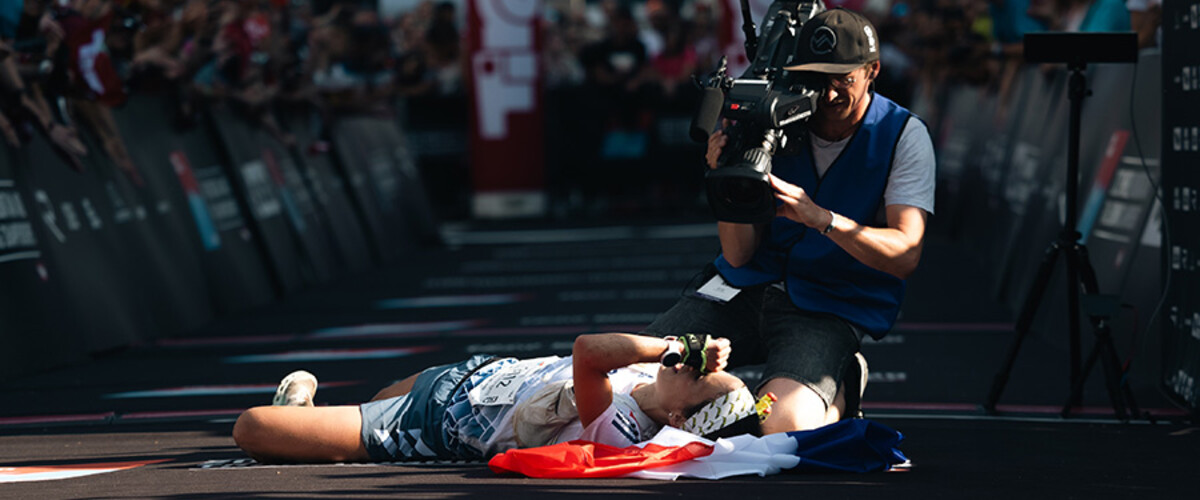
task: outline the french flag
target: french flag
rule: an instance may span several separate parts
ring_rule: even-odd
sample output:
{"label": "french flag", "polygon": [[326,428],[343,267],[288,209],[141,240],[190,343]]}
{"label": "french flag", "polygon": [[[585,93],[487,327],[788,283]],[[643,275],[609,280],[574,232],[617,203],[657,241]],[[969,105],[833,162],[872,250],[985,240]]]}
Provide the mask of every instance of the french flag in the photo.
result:
{"label": "french flag", "polygon": [[761,437],[746,435],[710,441],[671,427],[665,427],[650,441],[625,448],[578,440],[549,446],[508,451],[493,457],[487,465],[496,473],[512,472],[538,478],[580,478],[625,477],[672,480],[682,477],[713,479],[752,474],[763,476],[788,472],[863,472],[906,469],[912,464],[898,448],[903,436],[898,432],[875,422],[863,419],[848,419],[813,430],[774,434]]}

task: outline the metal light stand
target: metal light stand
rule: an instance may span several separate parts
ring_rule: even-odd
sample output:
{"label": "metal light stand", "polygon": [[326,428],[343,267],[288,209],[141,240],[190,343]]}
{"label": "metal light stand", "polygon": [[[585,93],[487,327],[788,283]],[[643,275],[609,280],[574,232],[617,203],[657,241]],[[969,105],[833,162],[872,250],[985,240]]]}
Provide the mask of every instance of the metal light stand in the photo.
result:
{"label": "metal light stand", "polygon": [[1051,277],[1060,253],[1064,252],[1067,266],[1067,299],[1069,327],[1071,393],[1061,412],[1062,417],[1068,417],[1072,409],[1080,404],[1084,384],[1091,369],[1099,357],[1102,362],[1108,394],[1116,417],[1125,422],[1138,411],[1132,392],[1124,377],[1111,335],[1109,312],[1094,307],[1087,311],[1094,328],[1095,343],[1084,367],[1080,368],[1080,318],[1081,288],[1090,304],[1097,301],[1099,291],[1095,272],[1089,261],[1086,246],[1079,242],[1081,235],[1077,230],[1078,215],[1077,210],[1081,116],[1083,99],[1090,94],[1084,74],[1086,63],[1073,61],[1067,65],[1071,73],[1068,85],[1070,112],[1066,197],[1066,220],[1057,240],[1052,243],[1046,251],[1030,291],[1026,298],[1017,321],[1013,340],[1004,365],[995,376],[984,410],[995,413],[996,404],[1004,389],[1023,340],[1028,334]]}

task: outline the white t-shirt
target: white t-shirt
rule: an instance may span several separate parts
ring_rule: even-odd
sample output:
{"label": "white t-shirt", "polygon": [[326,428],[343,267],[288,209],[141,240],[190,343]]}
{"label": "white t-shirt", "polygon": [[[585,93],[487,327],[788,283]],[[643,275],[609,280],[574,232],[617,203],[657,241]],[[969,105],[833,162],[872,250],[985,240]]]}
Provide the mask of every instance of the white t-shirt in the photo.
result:
{"label": "white t-shirt", "polygon": [[[459,436],[488,456],[517,447],[513,423],[514,407],[521,401],[546,385],[573,378],[573,357],[550,356],[507,364],[475,386],[470,392],[469,400],[482,431],[478,436]],[[577,419],[567,424],[556,442],[563,442],[579,439],[620,447],[626,447],[652,438],[661,427],[642,411],[629,393],[638,386],[654,382],[657,373],[652,365],[634,365],[611,371],[608,376],[613,389],[612,404],[585,429]]]}
{"label": "white t-shirt", "polygon": [[[893,159],[892,169],[884,193],[884,206],[900,204],[914,206],[924,210],[931,215],[934,211],[936,160],[931,138],[926,125],[920,120],[914,117],[910,117],[898,141]],[[809,136],[816,168],[819,176],[823,177],[833,163],[838,158],[853,136],[834,142],[825,141],[810,132]]]}

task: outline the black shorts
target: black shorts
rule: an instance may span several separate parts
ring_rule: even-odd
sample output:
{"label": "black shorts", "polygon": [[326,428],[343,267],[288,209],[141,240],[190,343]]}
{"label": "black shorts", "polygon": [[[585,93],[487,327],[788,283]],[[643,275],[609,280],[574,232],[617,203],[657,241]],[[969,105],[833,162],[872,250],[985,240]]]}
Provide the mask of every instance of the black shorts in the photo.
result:
{"label": "black shorts", "polygon": [[801,310],[792,303],[786,291],[772,284],[747,287],[729,302],[721,303],[696,296],[695,290],[717,273],[714,266],[709,266],[702,277],[691,284],[674,306],[660,316],[641,333],[656,336],[676,336],[688,333],[702,333],[730,339],[732,348],[730,368],[750,365],[765,364],[761,381],[755,389],[756,394],[767,381],[781,377],[797,381],[813,389],[830,407],[851,364],[857,365],[854,355],[860,348],[862,335],[860,331],[841,318],[832,315]]}

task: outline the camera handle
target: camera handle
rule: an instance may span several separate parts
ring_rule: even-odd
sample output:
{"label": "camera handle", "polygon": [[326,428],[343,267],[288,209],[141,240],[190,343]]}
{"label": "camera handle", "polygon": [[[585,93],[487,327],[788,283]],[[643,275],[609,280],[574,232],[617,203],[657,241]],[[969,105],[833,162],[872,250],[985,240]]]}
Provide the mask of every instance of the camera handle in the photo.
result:
{"label": "camera handle", "polygon": [[741,8],[743,21],[742,28],[745,40],[744,44],[746,52],[747,59],[752,60],[756,57],[757,51],[757,28],[753,20],[752,14],[750,9],[749,0],[741,0]]}

